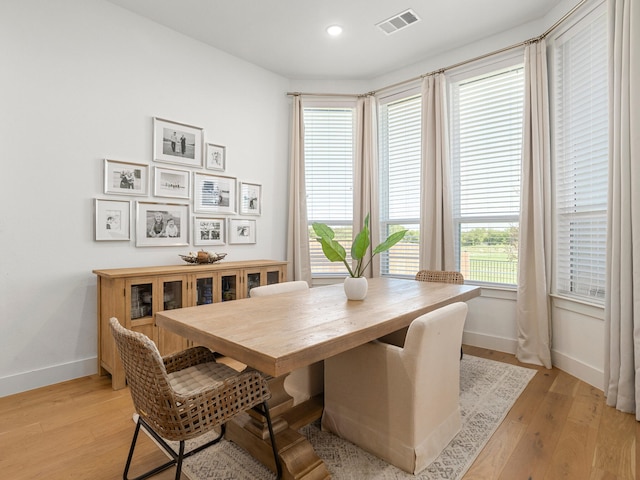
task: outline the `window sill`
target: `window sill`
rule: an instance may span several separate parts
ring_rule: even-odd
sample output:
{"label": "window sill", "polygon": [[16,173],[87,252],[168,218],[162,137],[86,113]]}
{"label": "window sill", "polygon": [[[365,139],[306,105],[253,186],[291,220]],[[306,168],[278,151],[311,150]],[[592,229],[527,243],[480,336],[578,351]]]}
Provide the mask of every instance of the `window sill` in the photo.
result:
{"label": "window sill", "polygon": [[600,320],[604,321],[604,306],[591,303],[555,294],[551,294],[552,302],[553,306],[556,308],[584,315]]}

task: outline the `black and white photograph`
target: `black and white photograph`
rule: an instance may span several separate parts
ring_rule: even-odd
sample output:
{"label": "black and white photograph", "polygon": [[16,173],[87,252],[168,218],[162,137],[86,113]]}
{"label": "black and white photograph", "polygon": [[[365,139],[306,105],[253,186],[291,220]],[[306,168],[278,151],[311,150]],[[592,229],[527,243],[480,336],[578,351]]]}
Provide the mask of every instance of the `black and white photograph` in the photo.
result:
{"label": "black and white photograph", "polygon": [[225,171],[226,165],[226,147],[224,146],[207,143],[206,146],[206,152],[205,167],[210,170]]}
{"label": "black and white photograph", "polygon": [[154,196],[188,199],[190,198],[190,171],[159,167],[155,167],[154,184]]}
{"label": "black and white photograph", "polygon": [[236,213],[236,207],[235,203],[236,193],[236,178],[232,177],[226,177],[196,172],[194,175],[194,211],[197,213],[208,213],[231,214]]}
{"label": "black and white photograph", "polygon": [[193,235],[194,245],[225,245],[225,218],[211,218],[195,216],[194,219],[194,226]]}
{"label": "black and white photograph", "polygon": [[229,219],[229,244],[256,244],[256,220],[242,219]]}
{"label": "black and white photograph", "polygon": [[154,117],[154,161],[161,162],[179,164],[194,167],[202,167],[203,129],[198,127],[162,119]]}
{"label": "black and white photograph", "polygon": [[136,237],[136,245],[140,247],[143,246],[181,246],[188,245],[188,205],[176,204],[167,204],[147,202],[137,202]]}
{"label": "black and white photograph", "polygon": [[104,193],[109,194],[132,195],[138,195],[142,196],[147,195],[148,191],[149,175],[148,176],[149,165],[108,159],[104,159]]}
{"label": "black and white photograph", "polygon": [[240,189],[240,215],[261,215],[261,185],[252,183],[240,182],[239,191]]}
{"label": "black and white photograph", "polygon": [[131,202],[119,200],[109,200],[95,199],[95,241],[126,241],[131,239],[131,225],[130,220]]}

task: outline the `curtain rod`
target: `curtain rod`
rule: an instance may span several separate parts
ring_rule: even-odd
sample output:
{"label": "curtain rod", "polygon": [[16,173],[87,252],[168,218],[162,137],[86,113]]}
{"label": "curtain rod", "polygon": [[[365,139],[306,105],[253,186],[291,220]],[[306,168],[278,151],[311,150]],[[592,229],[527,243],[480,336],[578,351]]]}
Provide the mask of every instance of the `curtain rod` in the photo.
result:
{"label": "curtain rod", "polygon": [[435,70],[429,73],[420,75],[391,85],[386,86],[364,94],[330,94],[314,93],[292,92],[287,92],[287,96],[325,96],[329,97],[333,96],[360,97],[374,95],[380,92],[398,87],[406,84],[411,83],[434,74],[440,73],[480,60],[521,47],[528,44],[537,42],[545,38],[568,18],[588,0],[582,0],[564,15],[542,34],[540,36],[506,47],[451,65],[447,67]]}

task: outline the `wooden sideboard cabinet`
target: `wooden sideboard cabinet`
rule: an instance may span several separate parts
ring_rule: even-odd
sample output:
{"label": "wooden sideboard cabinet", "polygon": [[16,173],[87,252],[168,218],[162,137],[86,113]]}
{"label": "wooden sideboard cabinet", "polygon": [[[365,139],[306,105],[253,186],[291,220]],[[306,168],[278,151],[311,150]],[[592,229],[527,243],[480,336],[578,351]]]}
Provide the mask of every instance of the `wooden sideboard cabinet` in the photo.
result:
{"label": "wooden sideboard cabinet", "polygon": [[111,373],[113,389],[125,388],[124,372],[109,326],[109,319],[114,316],[127,328],[143,333],[154,341],[163,356],[182,350],[189,346],[186,339],[158,327],[155,323],[155,314],[159,311],[247,298],[252,287],[286,281],[286,262],[266,260],[223,262],[215,264],[190,264],[166,266],[93,270],[97,276],[98,338],[98,365],[100,374]]}

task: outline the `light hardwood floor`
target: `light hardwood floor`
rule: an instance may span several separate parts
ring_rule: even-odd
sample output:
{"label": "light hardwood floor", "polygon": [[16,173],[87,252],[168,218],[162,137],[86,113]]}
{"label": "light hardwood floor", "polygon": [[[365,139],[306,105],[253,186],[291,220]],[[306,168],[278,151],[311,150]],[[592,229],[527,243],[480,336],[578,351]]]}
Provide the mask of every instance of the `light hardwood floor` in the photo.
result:
{"label": "light hardwood floor", "polygon": [[[640,425],[633,416],[606,406],[602,392],[559,370],[538,369],[537,373],[466,475],[463,480],[605,480],[636,479],[636,471],[640,455]],[[0,399],[0,477],[11,480],[34,479],[81,479],[94,480],[122,478],[122,472],[134,427],[131,417],[133,409],[128,389],[112,391],[109,377],[100,377],[96,375],[67,382]],[[136,468],[131,475],[165,460],[164,454],[144,435],[140,435]],[[508,363],[519,364],[513,355],[472,347],[464,346],[465,353]],[[175,474],[172,469],[153,478],[160,480],[172,479]]]}

